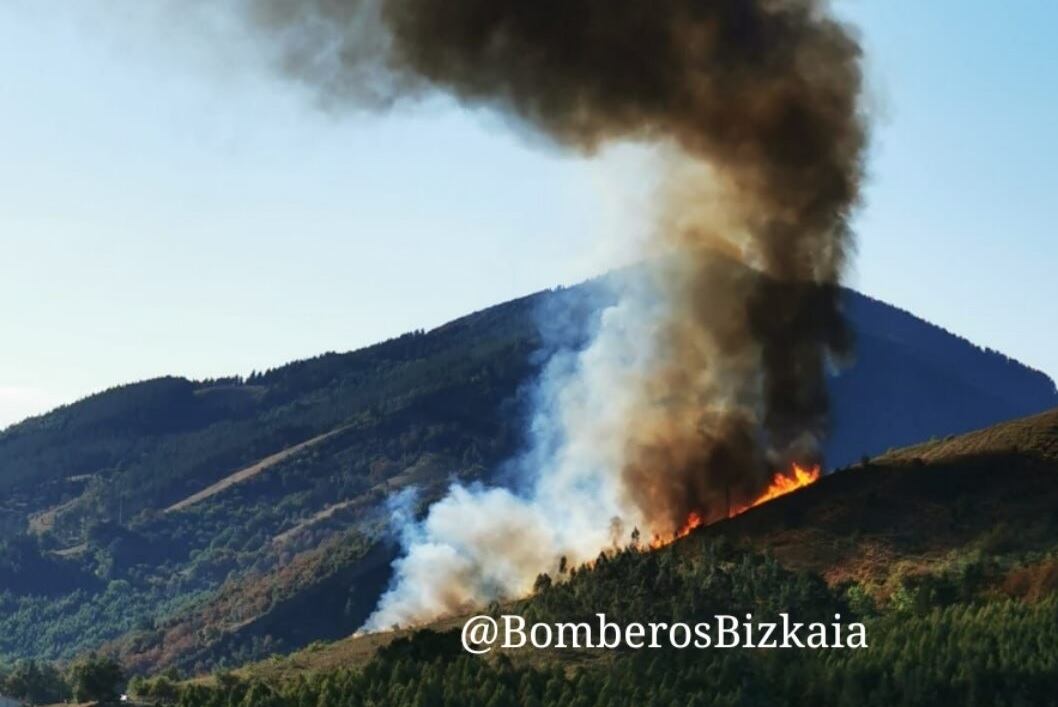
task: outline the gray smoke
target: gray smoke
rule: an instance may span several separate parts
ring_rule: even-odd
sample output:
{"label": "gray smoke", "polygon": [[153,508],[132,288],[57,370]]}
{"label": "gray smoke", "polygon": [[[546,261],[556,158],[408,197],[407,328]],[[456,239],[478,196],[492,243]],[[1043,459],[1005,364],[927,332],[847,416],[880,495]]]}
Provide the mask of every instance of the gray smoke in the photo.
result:
{"label": "gray smoke", "polygon": [[828,420],[824,366],[851,346],[839,307],[838,286],[853,241],[848,221],[858,202],[866,133],[861,106],[860,50],[853,32],[830,16],[819,0],[265,0],[246,4],[245,11],[288,77],[314,87],[330,106],[385,109],[438,92],[498,112],[522,129],[578,154],[591,155],[608,144],[629,141],[654,145],[663,165],[665,182],[657,199],[656,228],[645,248],[646,276],[621,286],[618,303],[603,312],[597,335],[588,347],[556,356],[539,381],[540,406],[532,436],[532,491],[456,489],[407,534],[408,552],[397,566],[397,580],[370,625],[414,622],[528,590],[535,573],[551,568],[559,556],[587,560],[612,541],[614,521],[660,534],[672,533],[693,512],[711,520],[756,497],[776,470],[795,460],[815,462]]}

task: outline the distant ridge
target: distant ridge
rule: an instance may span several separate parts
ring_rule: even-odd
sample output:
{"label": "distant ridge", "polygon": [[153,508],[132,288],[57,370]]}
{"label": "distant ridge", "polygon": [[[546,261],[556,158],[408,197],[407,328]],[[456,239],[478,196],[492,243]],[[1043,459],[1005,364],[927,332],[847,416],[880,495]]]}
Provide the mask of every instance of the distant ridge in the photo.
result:
{"label": "distant ridge", "polygon": [[854,366],[836,376],[831,386],[834,428],[827,446],[827,459],[830,466],[845,466],[865,455],[869,456],[934,437],[965,432],[1016,417],[1033,414],[1058,405],[1058,391],[1050,377],[1000,353],[974,345],[967,340],[895,307],[852,291],[846,291],[846,309],[857,336]]}

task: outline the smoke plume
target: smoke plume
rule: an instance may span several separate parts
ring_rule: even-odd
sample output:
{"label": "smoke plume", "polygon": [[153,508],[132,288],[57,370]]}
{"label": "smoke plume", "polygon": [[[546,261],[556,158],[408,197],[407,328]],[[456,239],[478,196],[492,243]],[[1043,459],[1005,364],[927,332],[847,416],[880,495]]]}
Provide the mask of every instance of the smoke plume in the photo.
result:
{"label": "smoke plume", "polygon": [[654,145],[665,170],[652,233],[638,275],[612,278],[617,302],[600,312],[590,344],[569,349],[556,344],[536,386],[537,408],[522,466],[530,481],[527,492],[457,488],[406,533],[407,554],[397,563],[397,580],[369,624],[375,627],[419,621],[527,591],[538,572],[555,571],[561,555],[573,561],[589,560],[636,525],[645,533],[671,534],[693,511],[711,520],[757,495],[775,470],[794,460],[814,461],[827,425],[825,370],[828,360],[845,355],[850,344],[839,306],[839,283],[853,241],[848,222],[858,200],[866,133],[861,107],[860,50],[853,33],[815,0],[266,0],[247,7],[288,76],[317,88],[330,105],[387,108],[438,92],[500,112],[517,127],[587,157],[613,142]]}

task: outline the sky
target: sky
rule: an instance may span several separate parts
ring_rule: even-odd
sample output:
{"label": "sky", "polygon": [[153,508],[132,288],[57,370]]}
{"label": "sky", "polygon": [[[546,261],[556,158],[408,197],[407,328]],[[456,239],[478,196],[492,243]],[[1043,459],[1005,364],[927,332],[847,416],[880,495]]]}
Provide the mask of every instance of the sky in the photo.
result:
{"label": "sky", "polygon": [[[571,284],[628,261],[645,223],[650,167],[639,150],[618,147],[593,160],[568,157],[511,131],[494,114],[464,110],[442,99],[386,116],[327,111],[307,90],[261,69],[259,51],[230,23],[195,23],[158,0],[5,0],[0,15],[0,427],[114,385],[170,373],[195,378],[251,373],[326,351],[347,351],[557,284]],[[864,205],[855,222],[860,243],[849,284],[1058,378],[1058,276],[1056,186],[1058,103],[1058,49],[1051,39],[1058,6],[1048,0],[839,0],[835,11],[858,26],[867,57],[868,100],[875,122]]]}

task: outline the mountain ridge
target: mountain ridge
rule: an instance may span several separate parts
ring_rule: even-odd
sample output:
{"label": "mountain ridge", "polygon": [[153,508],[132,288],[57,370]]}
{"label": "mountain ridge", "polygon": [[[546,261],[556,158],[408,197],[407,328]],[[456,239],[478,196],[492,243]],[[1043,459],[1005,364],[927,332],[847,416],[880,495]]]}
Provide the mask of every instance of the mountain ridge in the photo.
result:
{"label": "mountain ridge", "polygon": [[[198,382],[169,377],[114,389],[0,432],[0,569],[39,565],[64,580],[58,596],[30,576],[18,575],[18,591],[0,590],[0,657],[64,657],[117,641],[125,654],[145,655],[144,670],[171,664],[187,670],[218,665],[228,656],[244,660],[305,645],[315,637],[290,629],[301,612],[327,639],[356,629],[386,581],[387,562],[377,563],[388,517],[385,499],[415,488],[414,512],[440,496],[452,481],[487,481],[520,449],[528,403],[527,389],[547,352],[540,327],[568,330],[577,349],[598,311],[610,301],[606,288],[596,282],[540,293],[475,312],[428,332],[417,331],[355,352],[326,354],[251,376]],[[903,443],[944,436],[1058,404],[1052,381],[1005,358],[976,348],[953,357],[968,363],[947,366],[944,355],[967,346],[933,326],[850,291],[845,294],[860,343],[858,362],[830,380],[837,423],[826,453],[834,466],[845,466]],[[274,464],[168,514],[164,510],[272,457]],[[351,593],[342,578],[371,577]],[[232,597],[256,597],[244,611]],[[304,599],[319,597],[314,615]],[[297,445],[335,431],[305,448]]]}

